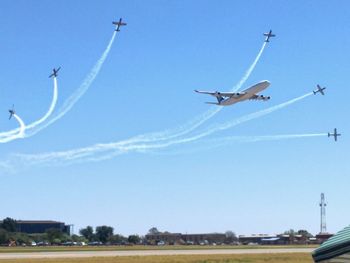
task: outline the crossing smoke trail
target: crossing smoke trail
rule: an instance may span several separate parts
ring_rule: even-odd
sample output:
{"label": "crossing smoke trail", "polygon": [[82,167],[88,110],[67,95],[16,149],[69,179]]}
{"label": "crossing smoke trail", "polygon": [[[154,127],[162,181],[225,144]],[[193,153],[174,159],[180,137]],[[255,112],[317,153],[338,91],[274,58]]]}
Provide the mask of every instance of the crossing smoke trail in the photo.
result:
{"label": "crossing smoke trail", "polygon": [[[116,150],[118,154],[121,152],[123,153],[133,151],[139,151],[146,152],[149,150],[165,148],[174,145],[188,143],[193,142],[208,136],[214,133],[225,130],[254,119],[262,117],[275,111],[281,109],[306,98],[307,97],[313,94],[313,91],[304,95],[288,101],[260,111],[246,115],[242,117],[233,120],[225,123],[216,125],[210,128],[205,131],[193,136],[185,138],[179,139],[174,140],[163,143],[153,144],[138,144],[123,146],[117,145],[112,143],[108,144],[99,144],[96,148],[97,152],[112,150]],[[77,151],[70,155],[69,159],[82,158],[91,155],[91,148],[86,148],[85,151]],[[112,157],[115,155],[112,153]]]}
{"label": "crossing smoke trail", "polygon": [[67,99],[57,114],[57,115],[53,116],[49,121],[44,123],[35,129],[31,134],[32,135],[36,134],[36,133],[52,124],[64,116],[68,112],[72,109],[72,108],[86,92],[89,88],[97,76],[101,69],[110,51],[114,41],[116,37],[116,31],[114,31],[112,37],[102,55],[78,89]]}
{"label": "crossing smoke trail", "polygon": [[[184,149],[172,151],[167,153],[156,151],[150,153],[158,155],[174,155],[194,153],[200,151],[212,149],[224,146],[226,146],[231,143],[250,143],[266,141],[274,141],[294,139],[299,139],[317,137],[327,136],[327,133],[312,133],[308,134],[298,134],[276,135],[250,136],[231,136],[211,139],[201,140],[197,141],[197,145],[191,145],[191,149]],[[95,159],[98,160],[98,158]]]}
{"label": "crossing smoke trail", "polygon": [[[32,123],[26,127],[27,132],[25,137],[30,137],[42,130],[63,117],[86,92],[98,74],[112,47],[117,32],[115,30],[110,41],[102,55],[89,74],[76,92],[67,99],[57,115],[52,118],[49,122],[44,123],[51,115],[56,106],[58,94],[57,83],[56,77],[54,77],[54,93],[51,105],[44,117]],[[223,108],[219,107],[215,107],[205,113],[198,118],[186,125],[181,126],[177,129],[171,131],[167,131],[137,136],[119,143],[122,145],[140,142],[149,142],[162,140],[166,140],[182,136],[191,132],[217,114]],[[253,71],[263,52],[267,43],[264,42],[258,54],[251,65],[248,69],[243,77],[235,87],[230,91],[234,92],[240,89]],[[7,132],[0,133],[0,138],[14,135],[14,134],[20,130],[18,128]]]}
{"label": "crossing smoke trail", "polygon": [[25,129],[26,127],[24,123],[20,117],[18,115],[14,114],[13,116],[17,121],[19,123],[20,127],[18,130],[18,133],[4,138],[0,139],[0,143],[6,143],[19,138],[23,138],[25,135]]}
{"label": "crossing smoke trail", "polygon": [[[204,123],[209,120],[222,110],[222,107],[214,106],[203,114],[187,124],[181,126],[176,129],[172,130],[167,130],[162,132],[146,134],[134,137],[130,139],[120,142],[121,145],[137,143],[142,142],[151,142],[156,141],[167,140],[182,136],[189,133],[193,131]],[[244,84],[252,73],[261,57],[266,46],[267,42],[264,42],[253,62],[245,73],[241,80],[229,91],[234,92],[239,90]]]}
{"label": "crossing smoke trail", "polygon": [[[88,89],[98,74],[111,49],[113,43],[116,36],[117,31],[114,31],[112,37],[102,55],[89,74],[85,79],[79,88],[73,95],[67,99],[57,115],[55,116],[47,122],[45,122],[52,114],[55,108],[57,102],[58,94],[58,90],[57,79],[58,78],[54,77],[54,92],[52,102],[50,107],[47,113],[40,119],[30,124],[26,128],[27,132],[24,137],[30,137],[34,135],[43,129],[47,127],[61,118],[66,114],[85,93]],[[13,139],[7,140],[10,138],[21,129],[18,128],[13,130],[5,132],[0,133],[0,140],[7,141],[12,141]]]}
{"label": "crossing smoke trail", "polygon": [[[34,131],[36,127],[45,121],[50,117],[54,110],[57,102],[58,96],[58,86],[56,77],[54,77],[53,80],[54,83],[53,96],[50,106],[48,110],[44,116],[38,120],[30,124],[25,127],[26,131],[26,133],[24,137],[31,137],[34,133],[30,130],[34,129]],[[0,139],[1,141],[1,137],[10,137],[19,132],[20,130],[20,128],[16,128],[16,129],[6,132],[4,132],[0,133]]]}
{"label": "crossing smoke trail", "polygon": [[223,124],[219,124],[209,128],[205,131],[193,136],[169,141],[162,143],[149,144],[143,143],[144,144],[137,143],[128,145],[118,142],[114,143],[98,144],[88,147],[58,152],[53,152],[41,154],[16,154],[15,157],[22,160],[27,163],[28,162],[33,164],[38,163],[48,163],[71,162],[78,160],[89,161],[95,161],[112,158],[117,155],[124,154],[130,152],[147,152],[150,150],[166,148],[174,145],[194,142],[217,132],[228,129],[243,123],[266,115],[304,99],[314,93],[311,92],[304,95],[266,109],[253,113],[244,116],[230,121]]}

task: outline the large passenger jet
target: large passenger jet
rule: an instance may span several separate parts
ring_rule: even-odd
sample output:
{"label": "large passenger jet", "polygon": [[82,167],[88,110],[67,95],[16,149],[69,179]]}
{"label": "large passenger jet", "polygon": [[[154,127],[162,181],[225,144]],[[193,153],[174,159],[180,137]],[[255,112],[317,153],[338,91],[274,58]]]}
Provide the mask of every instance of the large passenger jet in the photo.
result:
{"label": "large passenger jet", "polygon": [[257,94],[263,90],[264,90],[270,85],[270,81],[265,80],[258,83],[247,89],[240,92],[221,92],[217,91],[213,92],[207,91],[201,91],[195,90],[195,92],[203,94],[207,94],[216,97],[217,101],[218,102],[207,102],[205,103],[212,104],[213,104],[221,106],[227,106],[246,100],[259,100],[266,101],[270,99],[270,96],[258,95]]}

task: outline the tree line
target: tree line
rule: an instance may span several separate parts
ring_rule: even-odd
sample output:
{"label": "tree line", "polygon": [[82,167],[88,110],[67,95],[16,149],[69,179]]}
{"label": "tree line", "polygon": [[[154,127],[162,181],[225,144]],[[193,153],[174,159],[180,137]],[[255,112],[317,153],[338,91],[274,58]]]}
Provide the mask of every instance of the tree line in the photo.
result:
{"label": "tree line", "polygon": [[130,244],[140,244],[143,239],[138,235],[130,235],[126,237],[119,234],[114,234],[114,230],[113,227],[104,225],[94,228],[90,226],[79,230],[80,235],[72,234],[74,235],[69,235],[56,228],[50,228],[45,231],[45,233],[29,234],[21,232],[17,232],[17,223],[14,219],[7,217],[0,224],[0,245],[32,245],[34,243],[38,245],[61,245],[84,244],[98,245],[107,244],[115,245]]}
{"label": "tree line", "polygon": [[[33,234],[29,234],[21,232],[17,232],[17,223],[14,219],[7,217],[0,224],[0,245],[7,245],[11,244],[20,245],[30,245],[34,242],[39,245],[64,245],[81,244],[100,245],[104,244],[109,245],[120,245],[147,244],[147,240],[144,236],[134,235],[124,236],[120,234],[115,234],[113,227],[105,225],[94,227],[88,226],[79,230],[79,235],[69,235],[56,228],[48,228],[45,233]],[[307,238],[314,237],[306,230],[301,230],[295,231],[291,229],[282,233],[292,236],[301,235]],[[226,231],[225,234],[227,243],[231,244],[238,241],[236,234],[232,231]],[[160,232],[156,227],[152,227],[147,233],[148,235],[167,234],[171,233],[166,231]]]}
{"label": "tree line", "polygon": [[119,245],[126,244],[139,244],[142,242],[143,238],[142,238],[138,235],[130,235],[127,237],[124,236],[119,234],[114,234],[114,230],[113,227],[112,227],[104,225],[102,226],[97,226],[94,231],[93,226],[88,226],[85,228],[79,230],[80,235],[85,238],[85,240],[91,243],[92,242],[100,242],[104,244],[121,244]]}

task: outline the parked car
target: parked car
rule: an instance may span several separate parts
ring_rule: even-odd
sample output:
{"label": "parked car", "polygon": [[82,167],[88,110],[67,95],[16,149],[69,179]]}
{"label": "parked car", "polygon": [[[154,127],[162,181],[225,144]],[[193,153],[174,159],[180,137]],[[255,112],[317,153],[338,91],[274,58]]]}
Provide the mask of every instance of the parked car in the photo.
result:
{"label": "parked car", "polygon": [[164,246],[165,244],[165,242],[164,241],[160,241],[156,244],[159,246]]}
{"label": "parked car", "polygon": [[92,241],[94,242],[89,242],[88,245],[91,246],[98,246],[103,245],[102,242],[96,241]]}

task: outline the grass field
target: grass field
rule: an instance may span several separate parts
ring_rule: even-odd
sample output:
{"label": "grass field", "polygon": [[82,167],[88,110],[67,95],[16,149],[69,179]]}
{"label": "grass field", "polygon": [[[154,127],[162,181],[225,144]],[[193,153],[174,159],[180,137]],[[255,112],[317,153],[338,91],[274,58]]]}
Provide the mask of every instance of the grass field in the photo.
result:
{"label": "grass field", "polygon": [[58,246],[48,247],[0,247],[0,253],[4,253],[37,252],[42,252],[77,251],[114,251],[118,250],[122,251],[139,250],[189,250],[212,249],[261,249],[272,248],[270,249],[279,248],[315,248],[319,246],[313,246],[299,245],[301,246],[294,245],[289,246],[95,246],[73,247]]}
{"label": "grass field", "polygon": [[289,253],[287,254],[266,254],[244,255],[209,255],[163,256],[153,256],[131,257],[102,257],[90,258],[68,259],[29,259],[7,260],[0,260],[1,263],[66,263],[135,263],[313,263],[312,256],[307,253],[297,253],[293,254]]}

